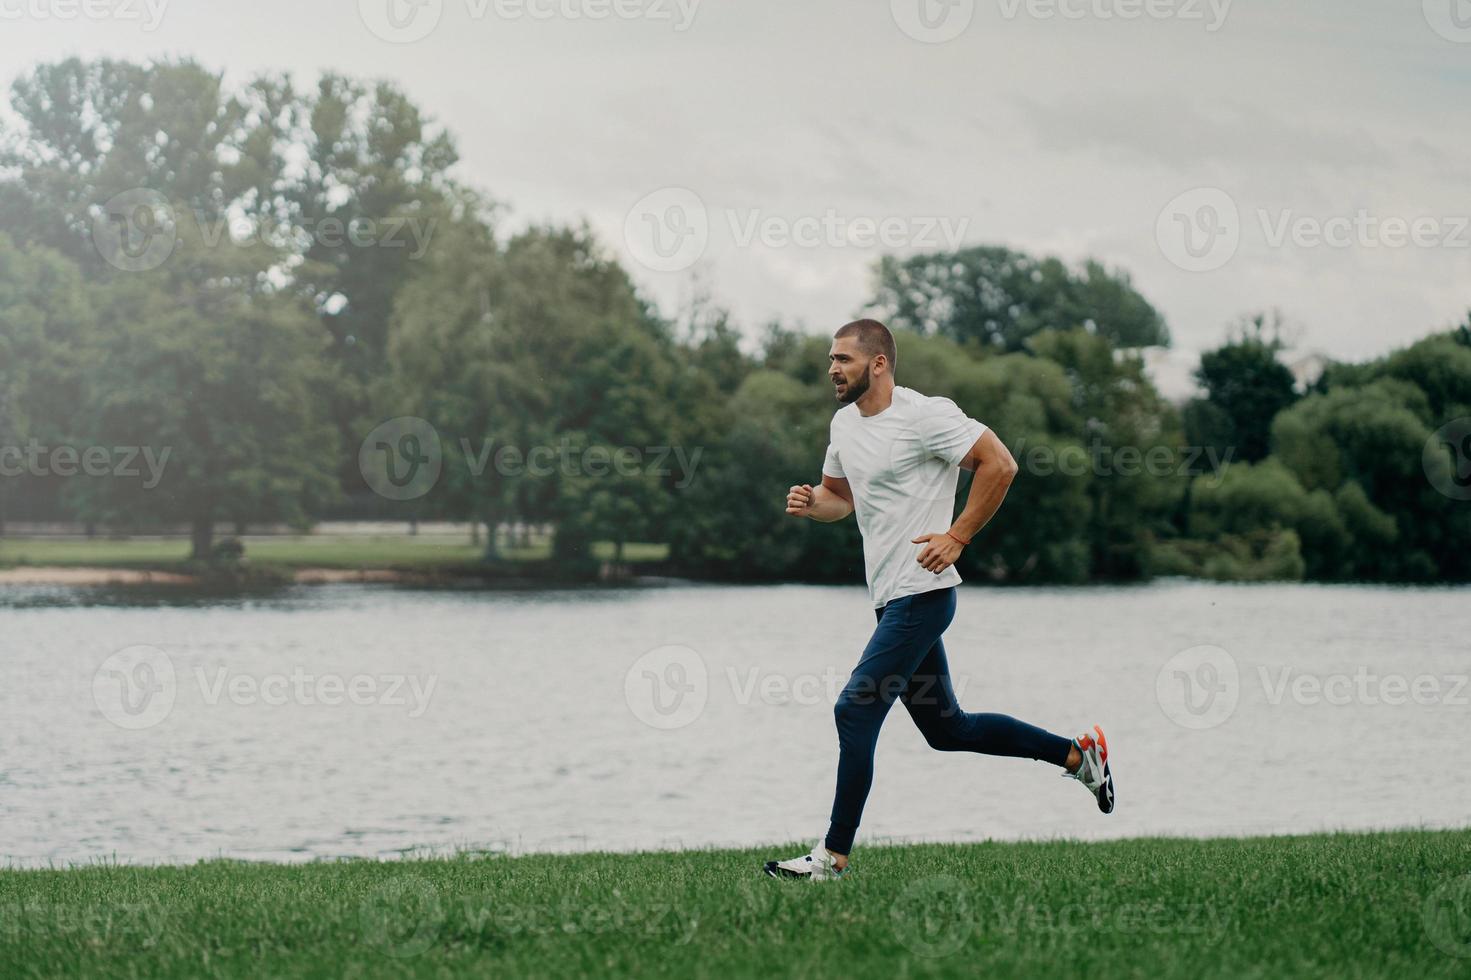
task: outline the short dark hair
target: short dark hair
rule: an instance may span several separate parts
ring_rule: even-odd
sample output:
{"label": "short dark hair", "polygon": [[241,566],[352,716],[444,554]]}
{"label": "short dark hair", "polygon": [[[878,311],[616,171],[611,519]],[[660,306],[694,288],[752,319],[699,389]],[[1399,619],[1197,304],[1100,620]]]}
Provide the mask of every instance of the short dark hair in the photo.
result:
{"label": "short dark hair", "polygon": [[873,319],[859,319],[845,324],[836,331],[834,339],[856,336],[859,348],[871,358],[881,353],[886,356],[891,373],[895,367],[897,356],[896,345],[892,333],[883,323]]}

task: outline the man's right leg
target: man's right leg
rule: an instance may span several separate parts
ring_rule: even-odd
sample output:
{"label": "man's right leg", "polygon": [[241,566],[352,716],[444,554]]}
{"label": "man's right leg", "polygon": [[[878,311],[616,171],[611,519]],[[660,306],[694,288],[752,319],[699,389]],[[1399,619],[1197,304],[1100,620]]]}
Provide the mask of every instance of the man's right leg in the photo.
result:
{"label": "man's right leg", "polygon": [[889,602],[879,613],[878,626],[834,707],[840,747],[836,789],[829,830],[823,843],[834,854],[848,856],[872,784],[874,752],[879,731],[892,703],[903,694],[914,671],[952,620],[956,603],[954,587],[905,597]]}

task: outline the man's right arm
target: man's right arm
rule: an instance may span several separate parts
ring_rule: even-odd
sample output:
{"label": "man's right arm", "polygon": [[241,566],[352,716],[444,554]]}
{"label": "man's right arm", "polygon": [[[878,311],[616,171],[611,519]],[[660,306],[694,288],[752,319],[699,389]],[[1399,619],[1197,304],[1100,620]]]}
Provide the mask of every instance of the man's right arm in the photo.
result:
{"label": "man's right arm", "polygon": [[807,517],[826,523],[839,521],[853,512],[852,492],[847,479],[824,474],[820,486],[803,485],[790,487],[786,512],[794,516]]}

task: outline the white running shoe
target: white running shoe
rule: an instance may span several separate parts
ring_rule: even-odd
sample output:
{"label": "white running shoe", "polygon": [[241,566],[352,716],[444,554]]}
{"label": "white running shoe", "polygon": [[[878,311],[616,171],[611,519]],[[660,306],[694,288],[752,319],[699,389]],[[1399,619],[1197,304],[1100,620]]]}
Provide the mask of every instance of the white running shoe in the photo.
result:
{"label": "white running shoe", "polygon": [[767,861],[764,867],[765,873],[774,878],[798,878],[813,881],[834,880],[845,876],[851,867],[851,862],[840,871],[836,866],[834,857],[826,848],[820,839],[809,854],[783,861]]}
{"label": "white running shoe", "polygon": [[1096,735],[1086,733],[1075,739],[1073,743],[1079,750],[1082,760],[1076,772],[1064,772],[1064,776],[1076,779],[1094,796],[1100,811],[1106,814],[1113,811],[1115,803],[1114,784],[1109,765],[1108,747],[1101,727],[1095,725],[1093,731]]}

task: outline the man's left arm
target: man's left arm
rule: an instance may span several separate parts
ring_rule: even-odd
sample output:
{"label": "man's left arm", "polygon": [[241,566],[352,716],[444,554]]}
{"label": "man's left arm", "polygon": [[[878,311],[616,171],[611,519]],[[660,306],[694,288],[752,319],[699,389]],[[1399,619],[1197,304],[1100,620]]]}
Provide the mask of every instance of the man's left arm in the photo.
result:
{"label": "man's left arm", "polygon": [[1019,468],[1013,457],[993,431],[987,428],[976,441],[958,465],[975,473],[964,508],[946,533],[921,535],[911,543],[925,543],[917,559],[924,568],[937,574],[953,564],[967,543],[988,523],[1000,507]]}

